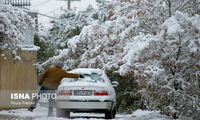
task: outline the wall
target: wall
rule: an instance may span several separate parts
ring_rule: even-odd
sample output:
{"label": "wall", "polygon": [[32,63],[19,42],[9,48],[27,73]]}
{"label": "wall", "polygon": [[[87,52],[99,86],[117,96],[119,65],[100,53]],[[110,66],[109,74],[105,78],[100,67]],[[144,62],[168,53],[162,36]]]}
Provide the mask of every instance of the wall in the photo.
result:
{"label": "wall", "polygon": [[[37,70],[35,66],[32,64],[35,64],[37,61],[37,51],[26,51],[18,50],[17,55],[21,57],[21,60],[14,61],[13,54],[8,50],[0,50],[0,55],[4,54],[6,57],[6,59],[3,58],[5,57],[0,56],[0,89],[1,93],[0,100],[0,110],[3,109],[11,109],[6,107],[5,107],[10,101],[8,100],[10,97],[9,91],[17,91],[15,90],[22,91],[22,90],[25,91],[36,90],[37,84]],[[3,108],[2,105],[6,105]],[[5,93],[6,90],[6,95]],[[3,92],[4,90],[4,94]]]}

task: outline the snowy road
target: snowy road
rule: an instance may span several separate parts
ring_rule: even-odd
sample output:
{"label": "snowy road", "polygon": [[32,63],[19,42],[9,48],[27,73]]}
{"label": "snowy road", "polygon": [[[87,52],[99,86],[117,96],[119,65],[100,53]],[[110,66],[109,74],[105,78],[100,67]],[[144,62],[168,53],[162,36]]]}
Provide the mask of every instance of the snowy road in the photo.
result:
{"label": "snowy road", "polygon": [[[23,109],[10,110],[6,110],[0,111],[0,120],[67,120],[64,118],[59,118],[55,117],[55,109],[54,112],[54,117],[47,117],[47,113],[48,109],[44,107],[38,107],[32,112],[30,112],[23,108]],[[159,112],[155,111],[146,111],[138,110],[131,114],[117,114],[115,119],[113,120],[172,120],[172,119],[166,116],[159,114]],[[104,118],[104,114],[83,113],[71,113],[71,120],[105,120]]]}

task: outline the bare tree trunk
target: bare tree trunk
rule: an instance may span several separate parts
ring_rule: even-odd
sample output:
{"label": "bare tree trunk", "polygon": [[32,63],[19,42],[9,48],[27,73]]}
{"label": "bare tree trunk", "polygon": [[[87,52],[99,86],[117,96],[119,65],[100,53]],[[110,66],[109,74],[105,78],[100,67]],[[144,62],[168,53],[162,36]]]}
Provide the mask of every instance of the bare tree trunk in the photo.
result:
{"label": "bare tree trunk", "polygon": [[169,14],[169,17],[171,17],[171,2],[172,1],[168,0],[168,4],[169,12],[168,10]]}

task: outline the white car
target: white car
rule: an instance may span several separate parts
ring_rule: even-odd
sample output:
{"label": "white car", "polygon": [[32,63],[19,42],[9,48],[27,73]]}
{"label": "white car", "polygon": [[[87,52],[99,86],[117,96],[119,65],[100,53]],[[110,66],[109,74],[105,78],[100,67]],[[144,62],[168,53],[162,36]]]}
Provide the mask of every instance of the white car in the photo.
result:
{"label": "white car", "polygon": [[99,69],[81,68],[73,70],[69,72],[74,73],[82,74],[85,78],[64,78],[61,82],[58,88],[57,94],[56,105],[56,116],[59,117],[70,117],[70,112],[96,112],[105,113],[105,118],[107,119],[111,119],[115,117],[116,111],[116,95],[115,91],[113,87],[115,87],[119,84],[116,81],[112,83],[111,82],[103,70]]}

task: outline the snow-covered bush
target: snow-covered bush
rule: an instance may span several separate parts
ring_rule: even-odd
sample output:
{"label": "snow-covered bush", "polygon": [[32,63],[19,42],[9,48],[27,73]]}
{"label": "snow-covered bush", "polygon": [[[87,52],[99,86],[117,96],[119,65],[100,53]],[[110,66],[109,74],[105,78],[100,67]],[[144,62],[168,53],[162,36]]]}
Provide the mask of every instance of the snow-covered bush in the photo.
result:
{"label": "snow-covered bush", "polygon": [[19,9],[11,7],[11,6],[4,5],[0,5],[0,47],[3,48],[7,48],[11,50],[13,50],[19,48],[24,45],[33,45],[34,25],[34,23],[30,16],[26,14],[26,13]]}

